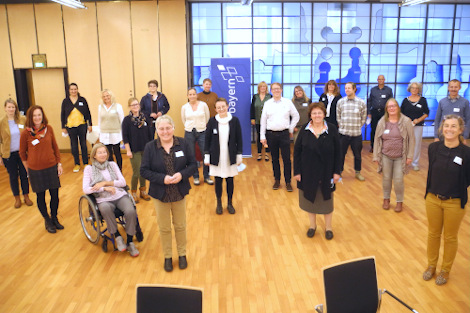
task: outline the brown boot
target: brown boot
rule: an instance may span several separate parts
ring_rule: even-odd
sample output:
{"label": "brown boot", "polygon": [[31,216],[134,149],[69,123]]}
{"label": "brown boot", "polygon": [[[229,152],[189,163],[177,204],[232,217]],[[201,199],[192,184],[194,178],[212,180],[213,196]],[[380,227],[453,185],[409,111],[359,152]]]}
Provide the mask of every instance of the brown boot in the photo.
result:
{"label": "brown boot", "polygon": [[131,190],[131,195],[135,203],[139,203],[138,197],[137,196],[137,191],[135,190]]}
{"label": "brown boot", "polygon": [[141,187],[139,188],[140,192],[140,198],[141,198],[146,201],[149,201],[150,199],[150,195],[149,197],[146,191],[146,187]]}
{"label": "brown boot", "polygon": [[389,210],[390,206],[390,199],[383,199],[383,209],[385,210]]}
{"label": "brown boot", "polygon": [[401,202],[397,202],[396,206],[394,210],[396,212],[401,212],[402,210],[402,205],[403,203]]}
{"label": "brown boot", "polygon": [[24,201],[27,206],[32,206],[33,204],[33,202],[29,199],[29,195],[27,194],[22,195],[24,196]]}
{"label": "brown boot", "polygon": [[22,204],[20,196],[18,195],[19,196],[14,196],[15,198],[15,202],[14,207],[16,208],[20,208]]}

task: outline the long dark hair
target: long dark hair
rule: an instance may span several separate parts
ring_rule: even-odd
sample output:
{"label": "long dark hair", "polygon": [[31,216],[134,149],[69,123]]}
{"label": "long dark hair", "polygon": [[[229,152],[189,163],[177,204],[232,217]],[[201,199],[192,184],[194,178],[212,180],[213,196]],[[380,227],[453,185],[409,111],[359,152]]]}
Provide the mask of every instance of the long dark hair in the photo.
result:
{"label": "long dark hair", "polygon": [[[78,90],[78,86],[77,84],[72,82],[72,83],[69,84],[67,91],[68,97],[70,97],[70,93],[69,91],[71,86],[75,86],[77,89]],[[79,92],[77,91],[77,96],[79,97],[81,96]]]}

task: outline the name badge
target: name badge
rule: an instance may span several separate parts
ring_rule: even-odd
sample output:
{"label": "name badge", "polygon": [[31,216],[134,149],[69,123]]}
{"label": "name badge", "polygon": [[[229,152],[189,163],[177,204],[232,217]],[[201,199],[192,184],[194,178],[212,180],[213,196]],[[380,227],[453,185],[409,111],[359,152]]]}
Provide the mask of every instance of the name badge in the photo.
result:
{"label": "name badge", "polygon": [[83,106],[83,102],[79,102],[79,106]]}
{"label": "name badge", "polygon": [[116,110],[111,110],[110,113],[116,113]]}
{"label": "name badge", "polygon": [[213,130],[213,134],[217,134],[217,132],[218,134],[217,129],[214,128]]}
{"label": "name badge", "polygon": [[386,95],[381,95],[381,98],[386,98]]}
{"label": "name badge", "polygon": [[322,98],[322,100],[321,98],[322,102],[327,100],[325,99],[327,98]]}
{"label": "name badge", "polygon": [[417,109],[418,108],[421,108],[422,106],[422,105],[418,103],[419,104],[416,104]]}
{"label": "name badge", "polygon": [[18,128],[23,129],[24,127],[24,125],[20,124],[18,124]]}
{"label": "name badge", "polygon": [[390,132],[390,130],[389,129],[385,129],[384,132],[384,134],[389,134]]}
{"label": "name badge", "polygon": [[183,157],[184,156],[184,152],[182,151],[176,151],[175,153],[175,157]]}
{"label": "name badge", "polygon": [[147,124],[144,120],[144,124],[142,125],[147,126]]}
{"label": "name badge", "polygon": [[459,165],[462,165],[462,158],[461,158],[457,156],[456,156],[453,161],[455,163]]}
{"label": "name badge", "polygon": [[460,112],[460,108],[455,108],[454,107],[453,112],[458,112],[456,113]]}
{"label": "name badge", "polygon": [[36,145],[39,144],[40,141],[37,139],[36,139],[31,142],[34,147]]}
{"label": "name badge", "polygon": [[308,107],[308,103],[303,103],[302,106],[304,107]]}

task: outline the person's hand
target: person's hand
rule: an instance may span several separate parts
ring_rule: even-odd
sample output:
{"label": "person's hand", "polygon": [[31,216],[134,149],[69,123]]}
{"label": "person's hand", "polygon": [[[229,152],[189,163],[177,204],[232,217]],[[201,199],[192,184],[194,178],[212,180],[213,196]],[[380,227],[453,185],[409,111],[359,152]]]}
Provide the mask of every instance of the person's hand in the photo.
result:
{"label": "person's hand", "polygon": [[289,138],[292,139],[293,139],[294,136],[293,133],[289,133]]}
{"label": "person's hand", "polygon": [[175,173],[172,177],[172,184],[176,184],[180,182],[182,179],[182,174],[179,172]]}
{"label": "person's hand", "polygon": [[67,134],[68,134],[67,130],[65,129],[67,128],[62,128],[62,133]]}
{"label": "person's hand", "polygon": [[339,174],[334,174],[333,177],[333,183],[336,183],[334,184],[338,183],[341,177]]}
{"label": "person's hand", "polygon": [[90,189],[94,192],[96,192],[101,188],[105,189],[104,190],[107,188],[103,188],[106,186],[107,182],[106,181],[102,181],[97,183]]}
{"label": "person's hand", "polygon": [[159,112],[156,114],[156,118],[157,118],[163,115],[161,112]]}
{"label": "person's hand", "polygon": [[152,112],[150,115],[150,117],[154,118],[155,119],[158,117],[157,114]]}
{"label": "person's hand", "polygon": [[436,142],[440,141],[439,138],[434,138],[434,142]]}
{"label": "person's hand", "polygon": [[406,164],[409,165],[412,163],[412,159],[408,158],[406,160]]}
{"label": "person's hand", "polygon": [[413,122],[414,125],[417,125],[420,121],[418,119],[414,119]]}
{"label": "person's hand", "polygon": [[237,154],[236,159],[236,164],[237,166],[241,164],[243,160],[243,158],[242,154]]}
{"label": "person's hand", "polygon": [[296,126],[294,129],[294,132],[298,132],[298,128]]}
{"label": "person's hand", "polygon": [[92,130],[92,126],[88,126],[88,132],[90,132],[91,134]]}
{"label": "person's hand", "polygon": [[260,139],[260,143],[266,148],[268,147],[266,139],[262,139],[261,141]]}
{"label": "person's hand", "polygon": [[103,190],[108,192],[114,195],[116,192],[116,188],[111,186],[107,186],[109,187],[104,187]]}
{"label": "person's hand", "polygon": [[368,114],[367,117],[370,118],[371,118],[371,114]]}
{"label": "person's hand", "polygon": [[251,121],[251,125],[257,125],[255,123],[255,119],[252,119]]}
{"label": "person's hand", "polygon": [[172,178],[172,176],[166,175],[164,179],[164,184],[167,185],[171,184]]}
{"label": "person's hand", "polygon": [[1,166],[5,165],[3,163],[3,158],[0,157],[0,166]]}
{"label": "person's hand", "polygon": [[63,172],[62,164],[60,163],[58,163],[57,168],[58,176],[61,176]]}
{"label": "person's hand", "polygon": [[293,176],[294,179],[299,182],[301,181],[301,174],[300,174]]}
{"label": "person's hand", "polygon": [[130,150],[126,152],[128,153],[126,153],[129,158],[133,158],[133,155],[131,151]]}

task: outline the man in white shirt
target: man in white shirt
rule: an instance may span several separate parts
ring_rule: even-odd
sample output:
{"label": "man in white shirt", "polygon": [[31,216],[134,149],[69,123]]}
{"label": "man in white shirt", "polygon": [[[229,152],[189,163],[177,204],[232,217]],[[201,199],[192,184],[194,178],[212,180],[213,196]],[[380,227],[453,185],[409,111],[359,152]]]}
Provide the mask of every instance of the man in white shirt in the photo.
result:
{"label": "man in white shirt", "polygon": [[279,150],[281,151],[284,167],[284,174],[287,191],[292,192],[293,190],[291,183],[292,169],[290,157],[290,140],[293,136],[294,129],[299,119],[299,114],[291,100],[282,97],[282,85],[276,82],[271,84],[271,91],[273,98],[269,99],[264,105],[260,122],[260,141],[264,146],[268,145],[271,151],[273,169],[275,181],[273,187],[274,190],[279,189],[281,176],[279,158]]}

